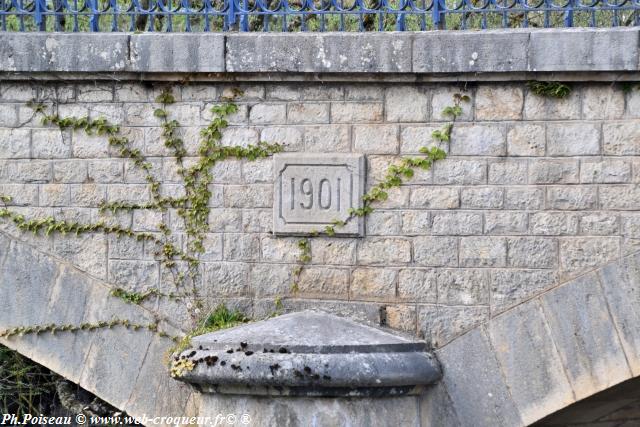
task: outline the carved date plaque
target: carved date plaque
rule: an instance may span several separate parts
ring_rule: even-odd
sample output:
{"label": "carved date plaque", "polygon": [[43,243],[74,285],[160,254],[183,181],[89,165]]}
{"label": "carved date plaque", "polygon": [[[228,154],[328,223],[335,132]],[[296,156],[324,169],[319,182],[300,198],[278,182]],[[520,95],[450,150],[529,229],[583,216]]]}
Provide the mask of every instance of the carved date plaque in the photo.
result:
{"label": "carved date plaque", "polygon": [[[365,173],[365,160],[363,155],[350,154],[281,153],[274,156],[275,167],[274,232],[279,235],[307,235],[315,232],[323,233],[326,226],[331,226],[334,220],[344,220],[348,218],[350,209],[362,206],[361,198],[364,193]],[[344,227],[335,227],[336,235],[359,236],[364,235],[364,222],[362,217],[352,217]]]}

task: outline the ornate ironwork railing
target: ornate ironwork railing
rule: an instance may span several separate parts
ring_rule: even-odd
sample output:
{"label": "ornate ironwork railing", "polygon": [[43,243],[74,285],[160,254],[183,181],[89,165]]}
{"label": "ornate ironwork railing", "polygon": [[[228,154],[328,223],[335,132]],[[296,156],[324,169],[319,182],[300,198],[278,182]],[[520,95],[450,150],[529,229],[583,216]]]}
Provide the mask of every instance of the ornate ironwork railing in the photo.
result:
{"label": "ornate ironwork railing", "polygon": [[0,0],[0,31],[162,31],[171,32],[214,31],[420,31],[435,29],[472,29],[538,27],[600,27],[633,26],[640,24],[640,0]]}

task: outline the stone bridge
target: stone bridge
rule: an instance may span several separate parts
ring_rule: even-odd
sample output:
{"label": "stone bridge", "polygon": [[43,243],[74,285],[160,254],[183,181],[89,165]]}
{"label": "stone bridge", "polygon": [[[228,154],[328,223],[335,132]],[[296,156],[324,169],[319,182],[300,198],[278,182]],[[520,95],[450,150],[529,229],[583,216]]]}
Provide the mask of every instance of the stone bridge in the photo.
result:
{"label": "stone bridge", "polygon": [[[161,417],[248,414],[252,425],[335,425],[506,426],[620,423],[637,420],[640,361],[640,147],[639,30],[538,30],[403,34],[251,35],[3,34],[0,50],[0,192],[4,197],[0,226],[0,341],[134,416]],[[168,376],[172,338],[192,332],[197,315],[205,315],[222,303],[255,320],[312,308],[427,341],[442,369],[442,379],[419,394],[396,397],[272,397],[206,393]],[[211,106],[228,102],[236,104],[222,133],[220,145],[247,147],[260,141],[281,143],[291,158],[328,153],[339,159],[363,156],[367,171],[359,174],[366,192],[385,180],[389,166],[404,156],[421,156],[420,146],[435,145],[448,155],[391,190],[357,228],[344,235],[309,235],[302,246],[298,237],[280,233],[273,209],[285,199],[274,195],[277,158],[230,158],[213,165],[204,252],[198,254],[197,300],[171,297],[176,276],[153,245],[159,240],[186,252],[192,240],[179,208],[149,209],[158,199],[136,160],[138,153],[162,197],[181,197],[187,188],[166,138],[162,109],[179,124],[174,133],[185,142],[184,164],[196,164],[200,131],[212,122]],[[131,151],[123,151],[105,136],[40,121],[39,114],[108,119],[131,144]],[[527,81],[562,81],[571,92],[558,98],[545,96]],[[87,232],[61,232],[55,221],[71,224],[106,224]],[[440,113],[457,102],[461,108],[455,122]],[[431,134],[450,125],[450,138],[435,138]],[[174,99],[164,104],[156,98],[170,88]],[[304,185],[298,197],[313,194]]]}

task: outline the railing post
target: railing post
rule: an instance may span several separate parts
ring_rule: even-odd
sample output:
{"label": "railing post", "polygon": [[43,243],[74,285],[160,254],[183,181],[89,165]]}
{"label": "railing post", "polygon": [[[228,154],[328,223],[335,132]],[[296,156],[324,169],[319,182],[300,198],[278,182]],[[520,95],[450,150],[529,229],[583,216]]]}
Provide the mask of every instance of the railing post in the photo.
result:
{"label": "railing post", "polygon": [[228,2],[228,9],[226,19],[226,24],[227,30],[231,30],[232,25],[236,23],[236,15],[235,4],[235,0],[227,0]]}
{"label": "railing post", "polygon": [[90,27],[90,31],[94,32],[98,32],[99,30],[99,17],[97,0],[89,0],[89,4],[91,9],[91,15],[89,24]]}
{"label": "railing post", "polygon": [[564,18],[564,26],[567,27],[573,27],[573,19],[574,15],[573,6],[574,1],[572,0],[567,4],[567,5]]}
{"label": "railing post", "polygon": [[35,0],[35,17],[34,15],[35,24],[39,31],[46,31],[46,17],[43,12],[46,11],[46,0]]}
{"label": "railing post", "polygon": [[434,28],[440,30],[444,29],[444,18],[443,14],[441,10],[440,0],[433,0],[432,16]]}

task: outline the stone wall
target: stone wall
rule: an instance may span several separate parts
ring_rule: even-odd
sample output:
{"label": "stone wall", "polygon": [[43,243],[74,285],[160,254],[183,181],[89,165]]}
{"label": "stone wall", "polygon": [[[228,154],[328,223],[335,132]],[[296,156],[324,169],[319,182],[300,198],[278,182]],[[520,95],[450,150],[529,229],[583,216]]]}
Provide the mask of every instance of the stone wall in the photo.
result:
{"label": "stone wall", "polygon": [[[170,116],[178,120],[190,154],[195,155],[199,131],[210,119],[209,107],[239,88],[244,93],[235,101],[239,107],[223,137],[223,144],[253,144],[261,140],[286,144],[286,152],[349,152],[366,154],[368,166],[367,189],[380,180],[392,161],[432,143],[431,132],[448,121],[439,114],[457,91],[472,97],[454,128],[450,144],[440,145],[449,155],[399,188],[366,219],[366,238],[311,238],[312,261],[302,272],[297,293],[290,288],[298,254],[298,238],[272,236],[273,173],[271,160],[228,160],[214,167],[210,222],[202,268],[204,280],[200,290],[210,308],[223,301],[258,319],[271,314],[280,298],[286,311],[315,307],[416,334],[438,347],[494,315],[578,275],[635,250],[640,236],[640,196],[636,187],[640,179],[640,91],[625,92],[616,83],[577,83],[566,99],[540,98],[519,82],[451,84],[440,83],[235,83],[170,83],[178,102],[169,107]],[[181,187],[174,162],[163,145],[154,100],[166,83],[110,82],[102,80],[40,83],[4,80],[0,85],[0,192],[14,197],[10,204],[28,216],[51,216],[85,222],[100,220],[100,201],[149,202],[148,186],[131,161],[119,157],[103,138],[41,125],[25,102],[38,98],[62,115],[102,117],[123,125],[124,132],[153,164],[153,173],[161,181],[163,194],[179,194]],[[68,260],[93,277],[130,290],[170,289],[171,282],[150,248],[139,242],[99,235],[31,237],[2,223],[2,230]],[[163,214],[181,245],[183,227],[175,211],[156,213],[135,210],[118,214],[116,221],[135,230],[155,232]],[[176,302],[148,300],[144,305],[185,329],[188,324]]]}

